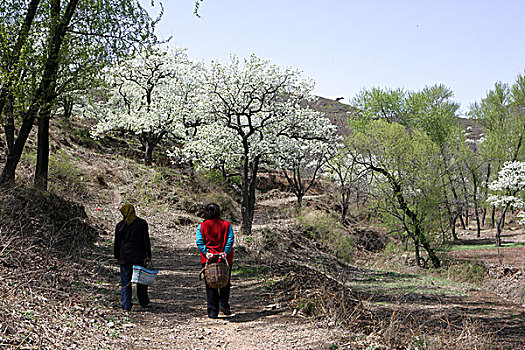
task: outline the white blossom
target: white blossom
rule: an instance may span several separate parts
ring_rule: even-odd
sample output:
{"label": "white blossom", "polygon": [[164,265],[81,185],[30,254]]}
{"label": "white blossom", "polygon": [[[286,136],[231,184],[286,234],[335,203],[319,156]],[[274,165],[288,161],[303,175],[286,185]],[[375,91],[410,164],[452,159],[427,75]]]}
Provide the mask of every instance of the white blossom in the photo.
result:
{"label": "white blossom", "polygon": [[174,48],[167,50],[159,48],[141,53],[104,72],[103,76],[106,82],[107,90],[94,96],[99,100],[92,103],[85,110],[86,115],[98,121],[92,132],[93,137],[98,137],[116,131],[126,131],[138,135],[141,141],[145,147],[153,147],[167,137],[182,140],[187,137],[190,130],[200,124],[200,110],[204,105],[202,101],[204,95],[201,91],[203,76],[203,64],[188,60],[185,48]]}
{"label": "white blossom", "polygon": [[495,206],[500,207],[510,206],[517,209],[521,209],[525,208],[525,203],[523,199],[523,191],[525,188],[525,162],[516,161],[512,162],[506,162],[498,174],[498,178],[488,185],[489,189],[495,193],[488,197],[487,202]]}
{"label": "white blossom", "polygon": [[197,166],[206,168],[221,167],[232,169],[238,168],[245,156],[250,161],[257,160],[280,163],[285,161],[283,154],[292,151],[300,151],[309,141],[314,142],[332,137],[336,128],[322,114],[300,106],[299,101],[315,99],[312,94],[313,82],[309,79],[302,79],[299,72],[290,68],[282,69],[269,61],[253,55],[242,62],[237,56],[232,55],[230,63],[226,65],[214,61],[206,72],[204,94],[207,96],[203,108],[207,122],[198,128],[194,138],[186,144],[184,150],[185,158],[193,160]]}

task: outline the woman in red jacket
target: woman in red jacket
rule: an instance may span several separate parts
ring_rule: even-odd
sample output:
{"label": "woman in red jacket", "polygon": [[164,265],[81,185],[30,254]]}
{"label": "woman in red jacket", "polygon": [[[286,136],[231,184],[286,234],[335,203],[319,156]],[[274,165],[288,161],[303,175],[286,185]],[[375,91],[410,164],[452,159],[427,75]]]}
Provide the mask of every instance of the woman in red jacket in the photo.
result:
{"label": "woman in red jacket", "polygon": [[[201,264],[204,267],[207,260],[217,258],[215,255],[219,255],[219,258],[227,260],[230,266],[232,266],[233,258],[233,254],[234,234],[230,222],[220,219],[220,208],[216,203],[211,203],[206,206],[204,214],[205,221],[199,225],[196,234],[196,243],[201,253]],[[209,287],[205,279],[207,299],[207,307],[208,317],[213,318],[217,318],[220,310],[225,315],[231,315],[229,300],[230,290],[231,286],[230,282],[223,288],[217,289]]]}

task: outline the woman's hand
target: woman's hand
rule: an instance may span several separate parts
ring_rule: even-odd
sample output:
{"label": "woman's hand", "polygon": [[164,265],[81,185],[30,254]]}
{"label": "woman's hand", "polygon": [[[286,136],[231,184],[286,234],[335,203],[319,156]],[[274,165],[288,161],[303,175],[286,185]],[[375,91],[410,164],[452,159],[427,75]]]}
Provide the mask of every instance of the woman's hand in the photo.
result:
{"label": "woman's hand", "polygon": [[210,252],[207,252],[205,256],[207,257],[205,258],[209,260],[213,258],[214,254]]}
{"label": "woman's hand", "polygon": [[225,252],[221,252],[219,255],[220,258],[225,259],[226,259],[227,255]]}

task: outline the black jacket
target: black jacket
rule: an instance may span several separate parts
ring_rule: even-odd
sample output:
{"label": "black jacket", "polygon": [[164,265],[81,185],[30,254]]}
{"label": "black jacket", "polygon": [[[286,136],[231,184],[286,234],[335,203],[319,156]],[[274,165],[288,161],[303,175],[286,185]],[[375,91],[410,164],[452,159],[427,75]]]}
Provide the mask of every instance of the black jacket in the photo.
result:
{"label": "black jacket", "polygon": [[140,264],[142,265],[147,257],[151,257],[151,247],[147,222],[141,218],[137,218],[129,225],[123,220],[117,224],[115,232],[114,251],[114,257],[118,260],[119,264]]}

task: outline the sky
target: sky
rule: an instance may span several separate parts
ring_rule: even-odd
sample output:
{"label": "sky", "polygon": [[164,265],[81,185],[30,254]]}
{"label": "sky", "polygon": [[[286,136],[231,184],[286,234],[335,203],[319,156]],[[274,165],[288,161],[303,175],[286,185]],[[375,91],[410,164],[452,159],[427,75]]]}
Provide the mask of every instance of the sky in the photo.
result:
{"label": "sky", "polygon": [[[343,96],[346,104],[361,91],[374,87],[415,91],[434,84],[443,84],[454,91],[455,100],[461,104],[461,110],[465,113],[473,102],[481,100],[497,81],[512,84],[518,75],[525,73],[525,0],[330,0],[204,0],[199,9],[200,19],[193,14],[194,0],[163,0],[165,12],[156,32],[163,38],[172,37],[169,45],[187,47],[191,59],[228,61],[231,53],[243,58],[253,53],[281,66],[290,66],[301,71],[303,76],[313,78],[316,83],[314,94],[331,99]],[[151,13],[159,10],[158,2]]]}

